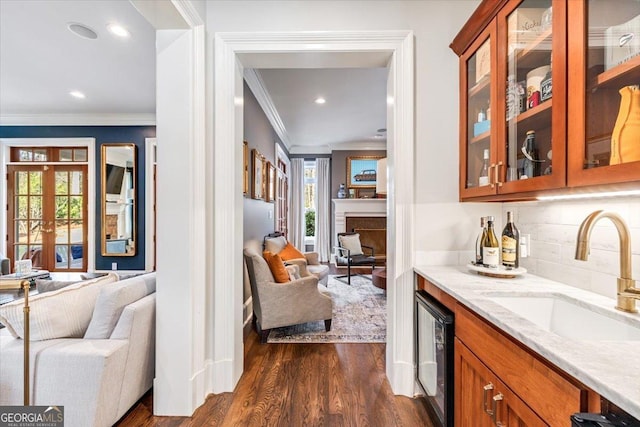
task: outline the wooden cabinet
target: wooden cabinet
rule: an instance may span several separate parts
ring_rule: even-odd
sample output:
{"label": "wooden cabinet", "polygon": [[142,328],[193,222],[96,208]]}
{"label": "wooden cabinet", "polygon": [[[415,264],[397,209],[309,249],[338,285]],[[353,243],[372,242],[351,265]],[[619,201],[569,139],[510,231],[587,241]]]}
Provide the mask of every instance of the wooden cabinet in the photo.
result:
{"label": "wooden cabinet", "polygon": [[589,389],[523,345],[496,328],[421,276],[418,276],[418,288],[424,290],[455,313],[455,352],[454,389],[455,425],[461,427],[508,426],[568,426],[570,415],[577,412],[599,412],[600,406],[598,394]]}
{"label": "wooden cabinet", "polygon": [[520,427],[543,426],[548,425],[536,414],[476,357],[460,340],[456,339],[455,344],[455,359],[457,376],[455,385],[457,409],[456,414],[456,425],[463,426],[516,426]]}
{"label": "wooden cabinet", "polygon": [[[460,199],[465,200],[501,200],[530,199],[542,193],[567,192],[576,187],[626,183],[640,180],[640,155],[616,165],[610,165],[612,138],[621,103],[620,88],[640,83],[640,56],[632,56],[639,47],[629,40],[624,52],[614,50],[625,38],[625,30],[638,32],[640,28],[640,3],[633,0],[622,0],[614,13],[605,13],[607,0],[564,0],[484,0],[450,46],[460,57]],[[627,138],[640,137],[640,118],[637,133],[627,132]]]}

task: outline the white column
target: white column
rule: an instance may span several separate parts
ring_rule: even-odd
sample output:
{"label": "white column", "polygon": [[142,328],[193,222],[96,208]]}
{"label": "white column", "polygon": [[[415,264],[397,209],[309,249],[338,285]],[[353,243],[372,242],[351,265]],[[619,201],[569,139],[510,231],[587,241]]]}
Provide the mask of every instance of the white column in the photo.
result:
{"label": "white column", "polygon": [[157,201],[157,257],[156,376],[154,383],[154,414],[189,416],[204,402],[205,392],[204,359],[205,355],[205,264],[206,249],[205,208],[206,190],[205,186],[204,89],[204,64],[198,63],[204,55],[204,27],[197,27],[191,30],[161,30],[157,32],[157,135],[158,144]]}

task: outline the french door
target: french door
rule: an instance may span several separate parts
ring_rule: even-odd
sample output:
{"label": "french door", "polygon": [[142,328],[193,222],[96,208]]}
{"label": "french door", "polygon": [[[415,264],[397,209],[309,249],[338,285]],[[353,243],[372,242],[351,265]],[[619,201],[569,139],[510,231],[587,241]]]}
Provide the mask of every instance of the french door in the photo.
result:
{"label": "french door", "polygon": [[33,268],[54,271],[87,271],[87,166],[75,164],[57,165],[38,164],[40,165],[11,165],[7,167],[8,177],[7,185],[8,213],[8,254],[11,261],[26,259],[31,259]]}

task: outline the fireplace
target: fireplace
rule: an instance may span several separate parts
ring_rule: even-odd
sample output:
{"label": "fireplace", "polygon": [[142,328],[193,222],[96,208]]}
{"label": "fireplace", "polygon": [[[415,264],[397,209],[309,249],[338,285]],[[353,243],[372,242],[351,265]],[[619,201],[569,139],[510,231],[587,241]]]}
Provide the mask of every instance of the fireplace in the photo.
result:
{"label": "fireplace", "polygon": [[345,221],[346,227],[346,231],[352,231],[360,234],[360,240],[362,245],[373,247],[376,258],[378,258],[377,265],[384,265],[386,258],[386,217],[374,217],[348,216]]}
{"label": "fireplace", "polygon": [[374,247],[376,257],[380,256],[378,265],[384,265],[384,261],[386,256],[386,217],[387,199],[333,199],[334,210],[333,221],[333,243],[337,244],[337,233],[354,231],[360,234],[361,244]]}

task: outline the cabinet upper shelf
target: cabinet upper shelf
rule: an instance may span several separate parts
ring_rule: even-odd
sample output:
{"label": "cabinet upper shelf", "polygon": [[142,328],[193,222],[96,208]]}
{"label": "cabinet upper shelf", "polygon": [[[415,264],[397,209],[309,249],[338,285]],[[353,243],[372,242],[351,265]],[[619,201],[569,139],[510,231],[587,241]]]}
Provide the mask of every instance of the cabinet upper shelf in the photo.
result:
{"label": "cabinet upper shelf", "polygon": [[552,30],[548,29],[542,33],[530,43],[524,47],[515,49],[509,56],[509,63],[515,58],[517,67],[523,69],[530,69],[549,64],[552,44]]}
{"label": "cabinet upper shelf", "polygon": [[590,83],[590,87],[593,88],[606,86],[610,84],[615,85],[615,80],[628,74],[634,72],[640,74],[640,55],[638,55],[621,64],[613,67],[597,75]]}

